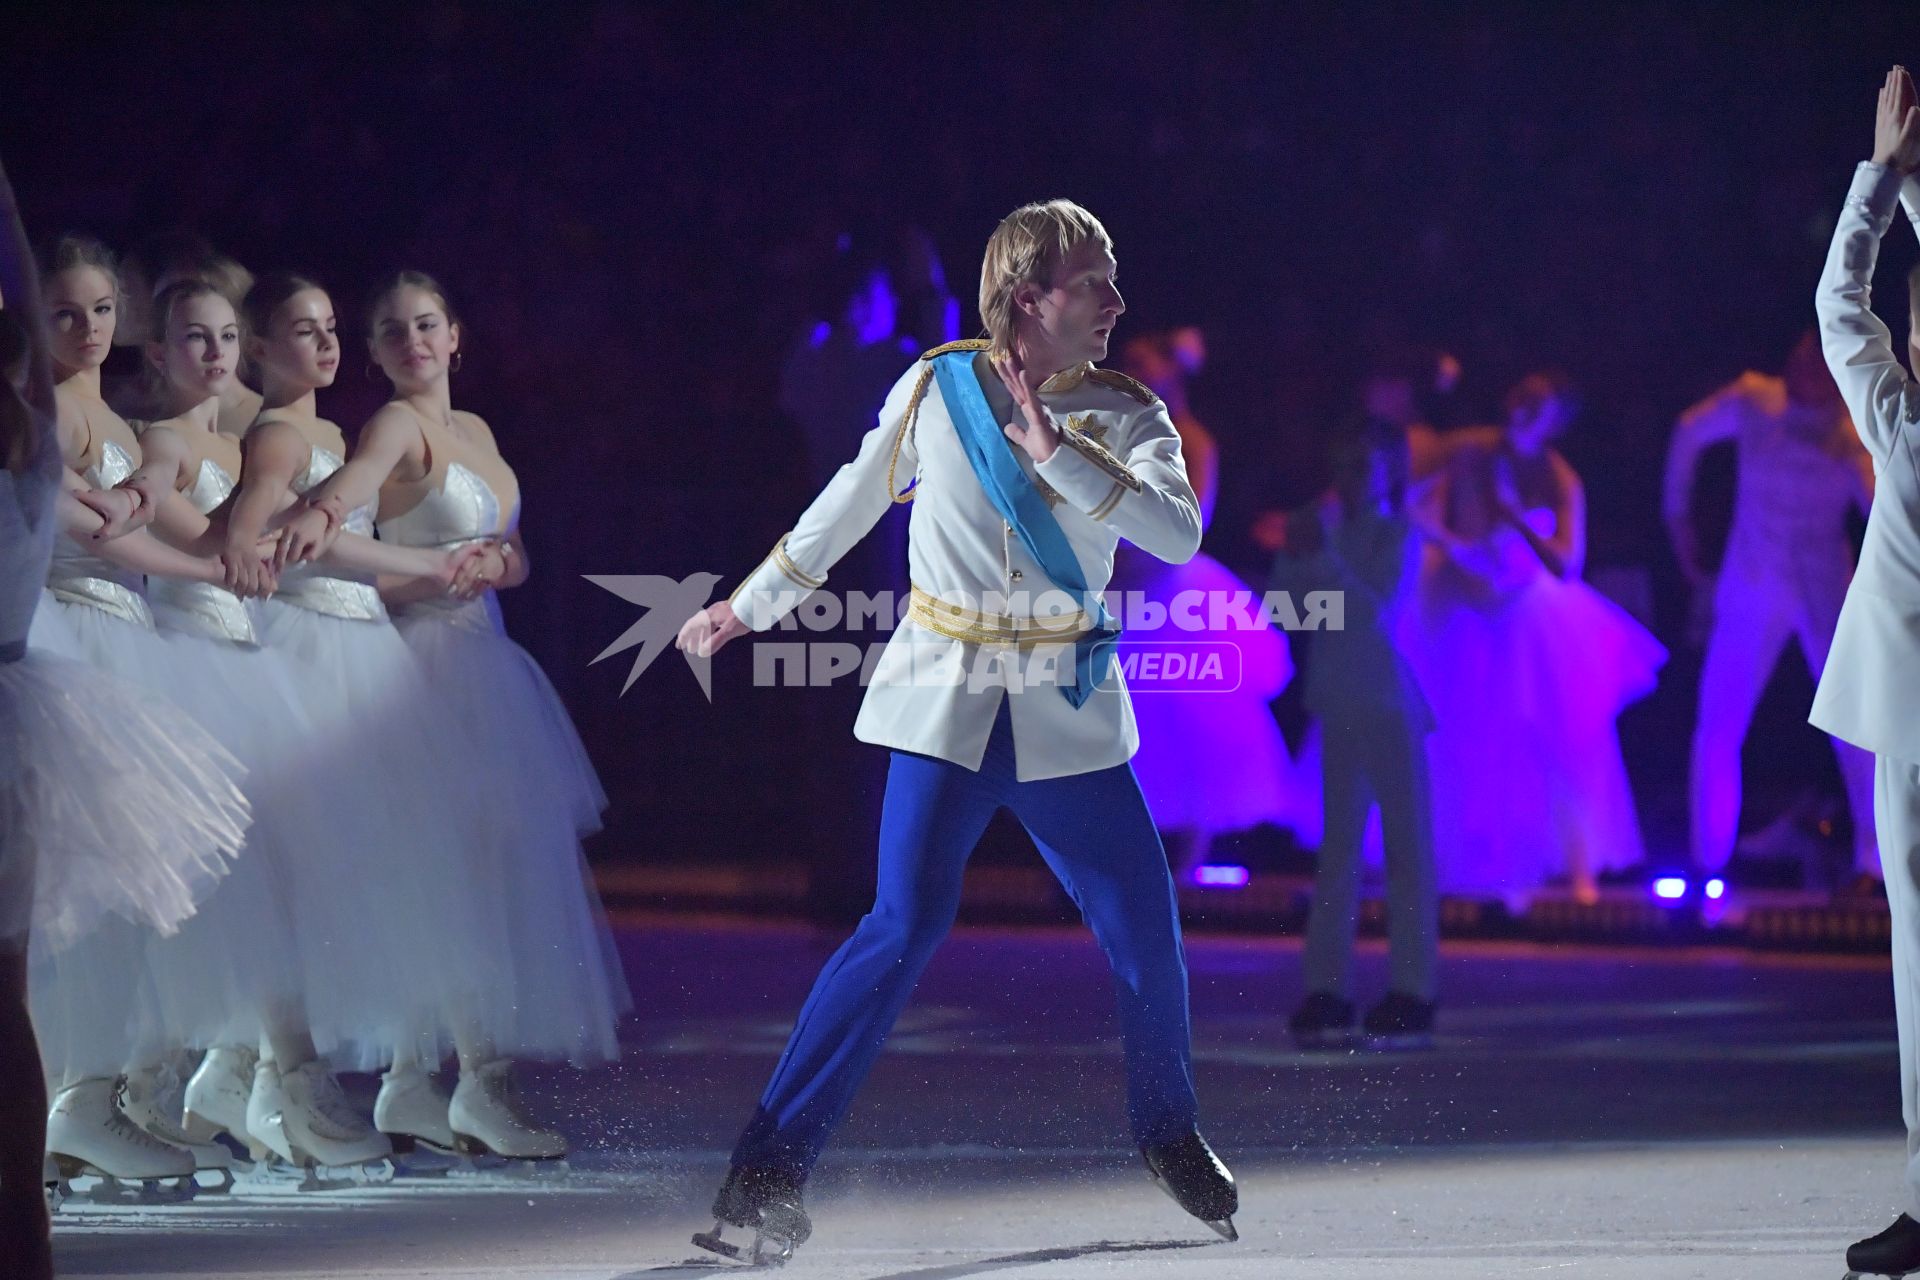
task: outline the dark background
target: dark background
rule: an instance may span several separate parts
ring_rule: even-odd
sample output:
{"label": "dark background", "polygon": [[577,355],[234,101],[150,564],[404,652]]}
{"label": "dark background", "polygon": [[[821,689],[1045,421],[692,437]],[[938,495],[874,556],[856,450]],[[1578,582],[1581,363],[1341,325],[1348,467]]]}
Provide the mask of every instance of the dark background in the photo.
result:
{"label": "dark background", "polygon": [[[0,19],[0,147],[35,235],[84,228],[119,246],[171,226],[198,228],[256,270],[295,266],[319,274],[356,335],[366,283],[398,264],[435,272],[464,314],[466,355],[455,402],[488,418],[523,480],[534,580],[504,602],[513,634],[541,660],[573,712],[617,804],[602,859],[778,859],[791,850],[810,703],[802,691],[751,690],[749,645],[722,655],[713,707],[671,654],[620,697],[629,657],[588,665],[636,613],[580,574],[722,572],[724,591],[758,561],[812,493],[798,435],[774,403],[781,357],[810,310],[838,231],[911,220],[935,237],[970,331],[979,251],[1000,215],[1026,200],[1066,194],[1099,213],[1116,240],[1130,331],[1203,324],[1212,354],[1194,405],[1222,443],[1224,487],[1208,548],[1258,581],[1247,521],[1319,488],[1324,435],[1347,411],[1367,352],[1394,340],[1442,343],[1464,359],[1463,416],[1489,418],[1511,379],[1539,364],[1566,368],[1585,388],[1588,412],[1564,447],[1590,489],[1592,574],[1639,567],[1653,575],[1656,629],[1676,652],[1659,693],[1627,714],[1622,731],[1655,846],[1679,842],[1697,657],[1684,647],[1686,600],[1659,524],[1658,474],[1673,417],[1746,367],[1774,370],[1811,313],[1811,293],[1851,167],[1869,154],[1875,90],[1890,61],[1920,61],[1920,12],[1911,4],[1689,8],[1622,6],[1112,6],[533,5],[443,2],[413,5],[12,5]],[[1802,720],[1811,682],[1789,657],[1749,744],[1750,812],[1806,782],[1830,786],[1831,760]],[[322,410],[353,430],[383,396],[361,373],[357,335]],[[1912,236],[1897,228],[1885,257],[1883,310],[1900,333]],[[1731,463],[1724,456],[1703,483],[1703,506],[1725,503]]]}

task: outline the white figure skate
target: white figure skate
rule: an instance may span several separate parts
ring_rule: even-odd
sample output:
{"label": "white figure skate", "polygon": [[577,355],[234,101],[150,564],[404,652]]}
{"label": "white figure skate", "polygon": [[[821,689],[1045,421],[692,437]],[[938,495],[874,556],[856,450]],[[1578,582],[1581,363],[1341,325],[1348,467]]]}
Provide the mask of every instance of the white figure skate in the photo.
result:
{"label": "white figure skate", "polygon": [[184,1130],[184,1082],[171,1062],[136,1069],[125,1075],[118,1100],[122,1112],[135,1124],[163,1142],[187,1151],[193,1157],[196,1169],[195,1181],[200,1190],[222,1195],[231,1191],[234,1183],[234,1155],[224,1146],[212,1140],[197,1140]]}
{"label": "white figure skate", "polygon": [[375,1103],[373,1119],[375,1127],[390,1139],[400,1171],[415,1175],[442,1175],[466,1161],[460,1154],[450,1122],[450,1097],[440,1089],[432,1075],[415,1066],[403,1066],[386,1072]]}
{"label": "white figure skate", "polygon": [[90,1190],[90,1198],[106,1203],[133,1198],[145,1203],[179,1202],[193,1197],[195,1161],[190,1153],[156,1138],[127,1118],[116,1104],[117,1080],[107,1077],[89,1077],[59,1091],[49,1112],[46,1149],[55,1167],[63,1197],[72,1193],[71,1180],[82,1176],[98,1179],[100,1184]]}
{"label": "white figure skate", "polygon": [[562,1134],[536,1127],[519,1107],[511,1059],[495,1059],[472,1072],[463,1072],[449,1106],[448,1121],[458,1151],[469,1156],[492,1155],[511,1161],[550,1162],[564,1160],[569,1148]]}
{"label": "white figure skate", "polygon": [[257,1065],[246,1117],[247,1129],[284,1163],[303,1172],[302,1190],[315,1190],[391,1180],[391,1143],[348,1103],[328,1068],[316,1060],[284,1073],[276,1064],[262,1061]]}
{"label": "white figure skate", "polygon": [[209,1051],[184,1088],[182,1130],[195,1143],[211,1143],[223,1136],[245,1148],[250,1159],[256,1164],[269,1158],[269,1149],[248,1131],[247,1112],[259,1055],[251,1048],[240,1046],[218,1046]]}

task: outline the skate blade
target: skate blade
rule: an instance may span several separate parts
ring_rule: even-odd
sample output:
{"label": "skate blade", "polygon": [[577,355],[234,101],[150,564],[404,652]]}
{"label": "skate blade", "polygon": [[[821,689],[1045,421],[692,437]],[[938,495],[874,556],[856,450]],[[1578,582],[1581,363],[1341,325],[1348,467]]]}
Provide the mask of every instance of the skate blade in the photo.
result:
{"label": "skate blade", "polygon": [[193,1179],[198,1194],[215,1195],[226,1195],[231,1193],[236,1184],[236,1176],[233,1168],[226,1166],[197,1169]]}
{"label": "skate blade", "polygon": [[80,1199],[98,1205],[155,1205],[183,1203],[192,1200],[198,1188],[191,1175],[136,1179],[123,1179],[105,1172],[90,1163],[65,1155],[55,1154],[54,1161],[59,1174],[62,1199]]}
{"label": "skate blade", "polygon": [[124,1180],[92,1174],[93,1182],[83,1190],[76,1188],[72,1198],[103,1206],[139,1205],[144,1206],[180,1205],[193,1201],[198,1188],[190,1178],[168,1179]]}
{"label": "skate blade", "polygon": [[445,1178],[454,1173],[472,1169],[473,1162],[452,1149],[414,1135],[388,1134],[389,1139],[394,1148],[393,1164],[396,1178]]}
{"label": "skate blade", "polygon": [[[1238,1242],[1238,1234],[1230,1216],[1225,1218],[1215,1220],[1202,1218],[1198,1219],[1227,1242]],[[1148,1170],[1151,1183],[1169,1198],[1183,1212],[1192,1214],[1179,1200],[1169,1185],[1148,1162]]]}
{"label": "skate blade", "polygon": [[390,1184],[396,1176],[396,1168],[391,1159],[384,1157],[364,1164],[344,1166],[324,1166],[303,1155],[301,1162],[268,1161],[258,1164],[250,1171],[249,1182],[265,1189],[290,1189],[303,1193],[340,1191]]}
{"label": "skate blade", "polygon": [[526,1155],[499,1151],[473,1135],[456,1133],[454,1137],[455,1153],[477,1161],[485,1157],[493,1157],[503,1161],[537,1163],[565,1162],[569,1153],[564,1150],[555,1154],[542,1154]]}
{"label": "skate blade", "polygon": [[743,1247],[723,1239],[723,1232],[729,1224],[717,1222],[711,1232],[697,1233],[690,1239],[693,1244],[715,1254],[752,1267],[775,1268],[783,1267],[792,1257],[796,1247],[795,1242],[755,1230],[752,1245]]}

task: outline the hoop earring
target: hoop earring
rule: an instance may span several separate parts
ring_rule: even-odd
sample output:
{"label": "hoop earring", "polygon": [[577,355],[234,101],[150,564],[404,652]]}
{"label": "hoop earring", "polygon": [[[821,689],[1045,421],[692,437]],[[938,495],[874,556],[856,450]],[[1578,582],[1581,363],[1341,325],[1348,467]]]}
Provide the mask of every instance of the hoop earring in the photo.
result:
{"label": "hoop earring", "polygon": [[449,369],[449,373],[457,373],[461,370],[463,359],[463,352],[456,351],[453,356],[450,362]]}

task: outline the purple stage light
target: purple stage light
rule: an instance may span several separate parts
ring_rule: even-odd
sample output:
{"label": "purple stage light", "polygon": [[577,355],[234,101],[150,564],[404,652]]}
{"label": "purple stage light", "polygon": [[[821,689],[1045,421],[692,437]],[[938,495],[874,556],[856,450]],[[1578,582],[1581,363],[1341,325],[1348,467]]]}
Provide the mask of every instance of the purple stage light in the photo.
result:
{"label": "purple stage light", "polygon": [[1194,869],[1193,878],[1195,885],[1213,888],[1243,888],[1249,883],[1250,873],[1246,867],[1232,864],[1204,864]]}

